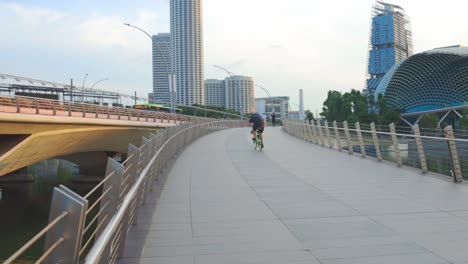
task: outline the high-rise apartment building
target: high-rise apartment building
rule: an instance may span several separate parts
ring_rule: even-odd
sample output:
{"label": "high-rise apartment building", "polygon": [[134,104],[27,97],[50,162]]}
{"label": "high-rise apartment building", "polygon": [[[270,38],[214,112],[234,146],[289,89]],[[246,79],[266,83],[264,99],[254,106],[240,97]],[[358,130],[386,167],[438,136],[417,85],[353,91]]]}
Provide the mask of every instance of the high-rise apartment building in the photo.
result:
{"label": "high-rise apartment building", "polygon": [[410,22],[403,8],[399,6],[379,1],[376,2],[373,8],[372,17],[371,34],[369,44],[368,70],[367,83],[367,88],[369,92],[374,92],[377,87],[384,76],[392,66],[413,54],[412,34],[410,27]]}
{"label": "high-rise apartment building", "polygon": [[226,89],[225,82],[220,80],[210,79],[204,81],[205,89],[205,101],[206,105],[215,106],[220,106],[225,107],[226,97]]}
{"label": "high-rise apartment building", "polygon": [[170,13],[172,57],[172,65],[175,76],[175,82],[177,93],[177,102],[182,105],[203,104],[205,99],[204,92],[204,67],[203,50],[202,5],[202,0],[170,0]]}
{"label": "high-rise apartment building", "polygon": [[252,77],[238,76],[233,76],[225,79],[226,87],[226,108],[235,110],[244,113],[250,113],[255,112],[255,102],[254,85],[254,81]]}
{"label": "high-rise apartment building", "polygon": [[153,60],[153,92],[150,96],[151,100],[149,101],[156,103],[161,103],[166,105],[170,105],[169,84],[169,80],[168,73],[172,75],[171,58],[171,37],[170,33],[159,33],[158,35],[154,35],[153,38],[152,56]]}
{"label": "high-rise apartment building", "polygon": [[224,79],[223,81],[210,79],[205,81],[205,99],[207,105],[219,106],[238,111],[244,111],[241,113],[250,113],[255,112],[255,105],[254,82],[253,77],[238,76],[235,76]]}

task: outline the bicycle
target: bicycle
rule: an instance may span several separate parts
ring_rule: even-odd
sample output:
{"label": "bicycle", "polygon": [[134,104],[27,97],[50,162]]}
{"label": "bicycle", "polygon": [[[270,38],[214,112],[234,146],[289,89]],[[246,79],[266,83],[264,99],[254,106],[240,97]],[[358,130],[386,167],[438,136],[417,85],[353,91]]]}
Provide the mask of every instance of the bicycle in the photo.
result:
{"label": "bicycle", "polygon": [[255,146],[254,149],[257,149],[261,151],[263,148],[263,144],[259,130],[258,129],[253,133],[255,133],[254,136],[254,140],[255,138],[254,142]]}

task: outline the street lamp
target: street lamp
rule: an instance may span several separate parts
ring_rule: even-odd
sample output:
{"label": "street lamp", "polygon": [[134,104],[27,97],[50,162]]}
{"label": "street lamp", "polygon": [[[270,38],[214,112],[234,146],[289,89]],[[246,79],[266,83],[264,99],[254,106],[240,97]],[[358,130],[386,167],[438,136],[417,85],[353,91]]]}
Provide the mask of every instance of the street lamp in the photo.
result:
{"label": "street lamp", "polygon": [[84,101],[84,87],[86,79],[88,75],[88,73],[86,73],[84,79],[83,80],[82,87],[81,92],[82,90],[82,101]]}
{"label": "street lamp", "polygon": [[91,90],[99,83],[110,79],[108,78],[104,78],[106,79],[102,79],[97,81],[91,86],[90,90]]}
{"label": "street lamp", "polygon": [[151,35],[146,31],[139,27],[132,25],[128,23],[124,23],[124,25],[138,30],[142,32],[151,39],[152,42],[156,47],[162,58],[168,77],[169,90],[170,104],[170,111],[171,113],[175,113],[175,104],[174,99],[175,96],[173,95],[174,91],[173,78],[171,73],[169,72],[168,65],[162,52],[157,42],[155,42]]}
{"label": "street lamp", "polygon": [[[238,94],[240,109],[240,117],[242,121],[243,119],[243,105],[241,91],[240,84],[240,80],[238,80]],[[226,69],[220,66],[216,65],[213,66],[217,68],[218,68],[226,72],[231,78],[235,83],[235,81],[233,77],[233,73]]]}

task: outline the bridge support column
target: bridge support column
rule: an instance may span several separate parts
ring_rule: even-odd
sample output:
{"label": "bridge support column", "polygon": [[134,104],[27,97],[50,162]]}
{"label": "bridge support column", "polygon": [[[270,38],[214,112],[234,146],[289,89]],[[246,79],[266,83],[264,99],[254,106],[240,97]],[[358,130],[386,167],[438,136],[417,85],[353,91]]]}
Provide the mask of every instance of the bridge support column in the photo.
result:
{"label": "bridge support column", "polygon": [[353,145],[352,147],[351,139],[349,131],[349,129],[347,121],[344,121],[343,124],[344,129],[345,133],[346,140],[348,148],[348,151],[350,155],[354,154]]}
{"label": "bridge support column", "polygon": [[378,161],[382,161],[383,160],[382,157],[379,140],[378,137],[376,130],[375,124],[373,122],[370,124],[371,128],[374,145],[375,150],[376,154],[376,157]]}
{"label": "bridge support column", "polygon": [[427,173],[428,171],[427,163],[425,154],[422,140],[419,125],[417,124],[413,126],[413,129],[415,136],[416,143],[418,151],[421,168],[423,173]]}
{"label": "bridge support column", "polygon": [[452,126],[448,126],[444,129],[445,131],[446,137],[448,141],[448,144],[450,157],[452,169],[451,170],[453,176],[454,182],[461,182],[463,181],[463,177],[460,163],[457,148],[456,143],[454,140],[454,135],[453,131]]}
{"label": "bridge support column", "polygon": [[396,160],[397,166],[400,167],[402,166],[402,163],[400,151],[399,147],[398,140],[394,123],[393,123],[389,125],[390,129],[391,136],[394,148],[394,152]]}
{"label": "bridge support column", "polygon": [[357,122],[355,124],[357,132],[358,139],[360,144],[361,157],[365,158],[367,156],[366,154],[364,142],[362,133],[361,129],[360,124],[361,123]]}
{"label": "bridge support column", "polygon": [[340,139],[339,131],[337,121],[336,123],[336,119],[333,123],[334,129],[336,140],[336,145],[339,152],[342,152],[341,144]]}
{"label": "bridge support column", "polygon": [[333,147],[332,143],[331,136],[329,128],[329,125],[327,120],[325,120],[325,125],[327,140],[328,143],[328,147],[331,148]]}

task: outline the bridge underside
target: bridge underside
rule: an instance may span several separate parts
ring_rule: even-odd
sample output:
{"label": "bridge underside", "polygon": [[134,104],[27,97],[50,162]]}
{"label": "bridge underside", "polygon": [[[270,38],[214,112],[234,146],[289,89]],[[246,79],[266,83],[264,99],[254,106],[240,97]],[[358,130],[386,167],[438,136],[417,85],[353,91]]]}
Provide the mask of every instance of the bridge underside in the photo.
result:
{"label": "bridge underside", "polygon": [[162,127],[154,123],[150,124],[143,124],[136,122],[98,120],[91,123],[85,119],[76,119],[68,117],[53,117],[7,114],[1,113],[0,118],[0,176],[7,174],[40,161],[52,158],[62,158],[78,164],[87,173],[96,175],[104,173],[106,157],[115,153],[127,153],[128,144],[140,145],[143,137],[147,137]]}
{"label": "bridge underside", "polygon": [[295,264],[316,263],[337,264],[404,263],[438,264],[447,263],[468,263],[468,252],[464,242],[468,240],[468,184],[453,184],[451,178],[431,174],[423,175],[411,168],[397,168],[394,164],[380,163],[371,158],[364,159],[307,143],[292,137],[278,129],[267,128],[265,132],[265,148],[263,152],[253,151],[247,129],[235,129],[218,132],[198,140],[182,153],[169,173],[166,183],[159,193],[155,193],[140,210],[139,222],[131,232],[121,264],[178,263],[212,263],[237,264],[242,263]]}

